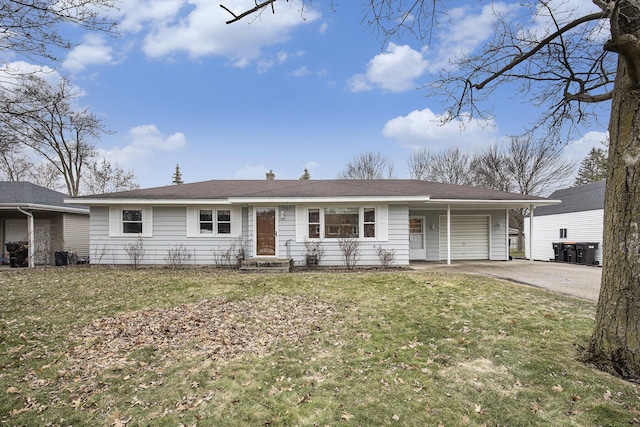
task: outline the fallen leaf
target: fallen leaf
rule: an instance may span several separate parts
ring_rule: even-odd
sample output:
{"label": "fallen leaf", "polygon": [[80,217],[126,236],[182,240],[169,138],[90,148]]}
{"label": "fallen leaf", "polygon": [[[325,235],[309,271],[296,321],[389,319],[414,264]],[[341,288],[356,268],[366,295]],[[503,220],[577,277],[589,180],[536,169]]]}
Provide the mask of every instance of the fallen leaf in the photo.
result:
{"label": "fallen leaf", "polygon": [[341,419],[349,421],[347,420],[349,420],[354,417],[353,416],[353,415],[347,412],[343,412]]}
{"label": "fallen leaf", "polygon": [[392,417],[393,420],[398,421],[400,419],[399,415],[395,414]]}
{"label": "fallen leaf", "polygon": [[485,412],[482,409],[480,404],[476,404],[475,407],[475,412],[479,414],[483,414]]}
{"label": "fallen leaf", "polygon": [[11,386],[6,391],[7,394],[15,394],[20,392],[20,390],[18,388]]}
{"label": "fallen leaf", "polygon": [[562,386],[558,384],[558,385],[552,387],[552,390],[556,392],[560,392],[559,393],[564,391],[563,387]]}
{"label": "fallen leaf", "polygon": [[537,402],[531,402],[530,406],[533,412],[536,413],[541,413],[545,412],[542,410],[541,404],[540,406]]}

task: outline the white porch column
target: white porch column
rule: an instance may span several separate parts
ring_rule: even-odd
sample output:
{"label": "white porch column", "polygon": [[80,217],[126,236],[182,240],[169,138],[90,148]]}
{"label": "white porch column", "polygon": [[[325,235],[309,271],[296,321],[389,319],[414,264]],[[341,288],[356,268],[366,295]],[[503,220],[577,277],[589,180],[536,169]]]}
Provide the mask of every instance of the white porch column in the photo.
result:
{"label": "white porch column", "polygon": [[35,232],[34,219],[32,212],[23,210],[21,207],[17,207],[17,210],[26,215],[28,219],[28,253],[29,255],[27,259],[28,264],[29,268],[33,268],[35,264],[34,263],[35,239],[34,232]]}
{"label": "white porch column", "polygon": [[505,225],[506,233],[506,259],[508,262],[510,255],[510,248],[509,227],[509,209],[505,209],[505,221],[506,227]]}
{"label": "white porch column", "polygon": [[530,217],[529,238],[529,254],[530,264],[534,264],[533,251],[533,217],[534,205],[530,204],[532,205],[529,205],[530,213]]}
{"label": "white porch column", "polygon": [[451,210],[450,205],[447,205],[447,265],[451,265],[451,242],[450,238],[451,234],[450,232],[451,224]]}

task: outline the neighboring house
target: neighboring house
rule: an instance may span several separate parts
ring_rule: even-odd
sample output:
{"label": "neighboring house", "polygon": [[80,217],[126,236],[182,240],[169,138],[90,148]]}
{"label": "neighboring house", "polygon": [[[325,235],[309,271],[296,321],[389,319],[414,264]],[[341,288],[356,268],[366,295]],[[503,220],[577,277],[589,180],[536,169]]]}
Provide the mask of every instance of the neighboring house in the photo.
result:
{"label": "neighboring house", "polygon": [[395,252],[395,265],[408,265],[410,260],[444,261],[461,260],[508,260],[508,210],[512,208],[548,205],[558,201],[478,188],[412,180],[276,180],[268,174],[268,180],[218,180],[73,198],[66,202],[91,206],[91,255],[93,264],[130,264],[126,248],[141,240],[144,252],[143,264],[165,264],[168,252],[178,247],[186,249],[191,255],[189,264],[211,265],[214,254],[241,248],[245,257],[292,259],[295,264],[305,264],[308,243],[319,243],[325,252],[320,265],[343,265],[344,260],[338,243],[348,236],[359,241],[359,265],[379,265],[378,249]]}
{"label": "neighboring house", "polygon": [[35,260],[35,264],[54,264],[56,251],[68,251],[84,257],[89,256],[89,207],[68,204],[64,202],[68,195],[27,182],[0,182],[0,241],[2,245],[2,254],[6,253],[6,242],[30,242],[29,252]]}
{"label": "neighboring house", "polygon": [[525,257],[530,258],[530,247],[532,247],[534,260],[554,260],[553,242],[594,242],[599,244],[595,254],[595,259],[600,265],[602,261],[604,197],[605,189],[605,180],[556,191],[550,195],[551,199],[561,200],[560,204],[549,206],[542,206],[534,209],[533,228],[533,239],[530,243],[528,232],[530,219],[525,217],[525,236],[526,246]]}

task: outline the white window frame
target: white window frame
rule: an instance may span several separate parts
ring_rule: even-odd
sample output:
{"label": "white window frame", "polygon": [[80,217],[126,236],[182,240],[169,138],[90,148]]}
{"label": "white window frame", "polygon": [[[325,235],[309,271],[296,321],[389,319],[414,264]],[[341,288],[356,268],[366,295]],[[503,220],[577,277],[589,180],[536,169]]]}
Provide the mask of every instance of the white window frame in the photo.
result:
{"label": "white window frame", "polygon": [[[375,241],[384,240],[380,238],[381,228],[381,224],[379,220],[382,206],[361,206],[346,205],[342,206],[334,206],[322,207],[312,206],[304,207],[303,211],[304,219],[299,222],[299,226],[304,228],[304,239],[312,241],[326,240],[329,241],[337,241],[341,237],[334,237],[326,235],[325,224],[326,224],[325,217],[327,210],[345,208],[358,209],[358,240],[367,241]],[[309,225],[314,223],[309,223],[309,211],[319,210],[319,221],[320,233],[319,237],[309,237]],[[367,224],[374,224],[375,237],[364,237],[365,224],[364,217],[364,213],[366,209],[373,209],[375,217],[374,222],[367,222]]]}
{"label": "white window frame", "polygon": [[[229,206],[221,206],[207,206],[187,207],[187,237],[210,238],[214,237],[219,238],[237,238],[241,235],[242,225],[242,208]],[[200,212],[203,211],[212,211],[212,232],[202,232],[200,225]],[[218,212],[221,211],[229,211],[230,221],[218,221]],[[229,224],[230,233],[219,233],[218,224]]]}
{"label": "white window frame", "polygon": [[[152,237],[153,233],[153,207],[129,206],[111,206],[109,209],[109,237],[130,237],[135,236]],[[124,227],[123,212],[129,210],[137,210],[142,212],[142,233],[124,233]]]}

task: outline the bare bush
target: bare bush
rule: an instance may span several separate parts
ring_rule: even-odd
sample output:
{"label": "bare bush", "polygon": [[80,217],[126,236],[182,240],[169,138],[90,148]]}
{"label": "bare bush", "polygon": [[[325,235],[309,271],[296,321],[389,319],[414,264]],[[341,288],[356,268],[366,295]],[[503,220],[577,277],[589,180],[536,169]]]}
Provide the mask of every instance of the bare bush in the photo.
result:
{"label": "bare bush", "polygon": [[347,270],[353,270],[360,259],[360,239],[353,237],[343,237],[338,240],[338,244],[342,254]]}
{"label": "bare bush", "polygon": [[383,269],[387,269],[391,267],[395,262],[396,252],[392,249],[386,249],[379,245],[376,249],[379,260],[381,265]]}
{"label": "bare bush", "polygon": [[305,262],[307,266],[316,265],[320,264],[325,253],[325,249],[323,245],[323,241],[319,240],[315,240],[311,241],[306,239],[304,243],[305,249]]}
{"label": "bare bush", "polygon": [[108,254],[109,250],[105,244],[101,245],[103,246],[98,246],[94,247],[92,251],[91,261],[92,265],[94,263],[98,265],[101,264],[101,261],[104,256]]}
{"label": "bare bush", "polygon": [[178,244],[173,247],[167,250],[167,255],[164,259],[167,264],[172,268],[177,269],[181,268],[191,259],[192,255],[189,249],[185,246],[181,244]]}
{"label": "bare bush", "polygon": [[240,261],[244,258],[244,249],[241,241],[233,242],[226,248],[221,248],[217,250],[212,250],[212,258],[214,266],[221,268],[239,268]]}
{"label": "bare bush", "polygon": [[135,270],[137,269],[145,255],[144,243],[142,237],[139,235],[135,243],[130,243],[125,245],[124,249],[129,258],[130,261]]}

